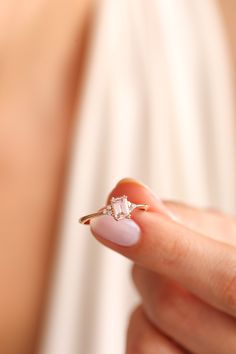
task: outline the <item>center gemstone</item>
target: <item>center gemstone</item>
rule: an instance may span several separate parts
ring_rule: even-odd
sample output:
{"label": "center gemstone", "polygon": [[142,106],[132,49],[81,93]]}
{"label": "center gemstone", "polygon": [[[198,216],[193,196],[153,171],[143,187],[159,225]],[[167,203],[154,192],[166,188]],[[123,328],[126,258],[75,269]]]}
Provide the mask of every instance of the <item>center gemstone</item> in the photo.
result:
{"label": "center gemstone", "polygon": [[113,215],[116,220],[120,220],[125,218],[129,218],[130,216],[130,211],[129,204],[130,204],[127,199],[127,196],[121,196],[123,197],[113,198],[111,200],[111,205],[113,213]]}

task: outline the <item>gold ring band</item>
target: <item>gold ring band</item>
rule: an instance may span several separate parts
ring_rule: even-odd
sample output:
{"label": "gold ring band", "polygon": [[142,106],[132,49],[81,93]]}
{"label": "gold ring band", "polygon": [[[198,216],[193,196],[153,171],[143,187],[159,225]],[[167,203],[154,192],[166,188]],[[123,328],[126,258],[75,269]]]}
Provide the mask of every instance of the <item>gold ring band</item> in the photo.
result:
{"label": "gold ring band", "polygon": [[134,209],[139,209],[147,211],[149,207],[147,204],[137,204],[129,202],[126,195],[116,198],[113,197],[111,200],[111,204],[110,204],[94,213],[86,215],[80,218],[79,221],[82,224],[89,225],[91,220],[94,218],[104,215],[111,216],[117,221],[119,221],[126,218],[129,219],[131,218],[131,214]]}

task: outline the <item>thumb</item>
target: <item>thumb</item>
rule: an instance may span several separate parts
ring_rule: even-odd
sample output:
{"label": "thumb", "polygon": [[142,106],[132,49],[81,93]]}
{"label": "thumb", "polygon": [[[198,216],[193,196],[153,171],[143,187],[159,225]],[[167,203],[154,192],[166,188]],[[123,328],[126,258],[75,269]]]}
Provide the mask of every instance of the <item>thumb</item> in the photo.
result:
{"label": "thumb", "polygon": [[149,210],[155,211],[183,225],[191,230],[212,238],[232,245],[236,245],[236,227],[235,218],[218,211],[211,208],[205,209],[194,207],[183,203],[170,201],[163,201],[152,192],[150,188],[136,180],[129,178],[125,178],[118,183],[109,195],[107,202],[109,203],[113,196],[119,196],[125,193],[133,201],[137,203],[143,202],[149,204],[150,206]]}

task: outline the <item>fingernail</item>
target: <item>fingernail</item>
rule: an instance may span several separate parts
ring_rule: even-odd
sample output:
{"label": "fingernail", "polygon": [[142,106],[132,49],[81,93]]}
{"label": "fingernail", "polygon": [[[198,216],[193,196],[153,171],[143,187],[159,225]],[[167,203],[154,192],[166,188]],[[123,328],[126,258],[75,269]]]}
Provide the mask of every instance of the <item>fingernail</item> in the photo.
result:
{"label": "fingernail", "polygon": [[97,235],[118,245],[125,246],[133,246],[139,241],[141,232],[140,227],[131,219],[124,219],[117,221],[111,216],[101,216],[91,220],[90,224],[92,231]]}
{"label": "fingernail", "polygon": [[129,183],[135,184],[144,187],[149,192],[156,201],[157,208],[160,213],[168,217],[174,221],[177,222],[179,222],[179,220],[177,216],[167,207],[161,199],[161,198],[156,195],[149,186],[148,186],[142,182],[133,178],[124,178],[117,183],[117,185]]}
{"label": "fingernail", "polygon": [[140,181],[134,178],[128,177],[121,179],[117,184],[117,185],[125,183],[133,183],[144,187],[150,189],[147,185]]}

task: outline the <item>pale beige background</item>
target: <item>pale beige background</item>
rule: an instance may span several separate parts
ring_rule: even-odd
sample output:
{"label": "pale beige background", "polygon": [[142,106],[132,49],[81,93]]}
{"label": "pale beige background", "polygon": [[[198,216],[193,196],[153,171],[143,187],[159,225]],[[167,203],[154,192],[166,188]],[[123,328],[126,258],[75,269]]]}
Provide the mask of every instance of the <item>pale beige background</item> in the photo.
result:
{"label": "pale beige background", "polygon": [[48,314],[42,346],[41,354],[119,354],[124,352],[125,332],[129,311],[137,300],[129,278],[129,262],[120,256],[102,247],[89,234],[89,230],[76,222],[79,216],[99,208],[104,202],[108,192],[119,178],[130,176],[138,178],[150,185],[156,193],[165,198],[177,199],[201,206],[213,206],[234,213],[236,209],[235,189],[236,181],[235,117],[231,77],[231,66],[223,23],[214,0],[101,0],[96,13],[81,110],[78,114],[79,120],[75,131],[72,163],[63,223]]}

